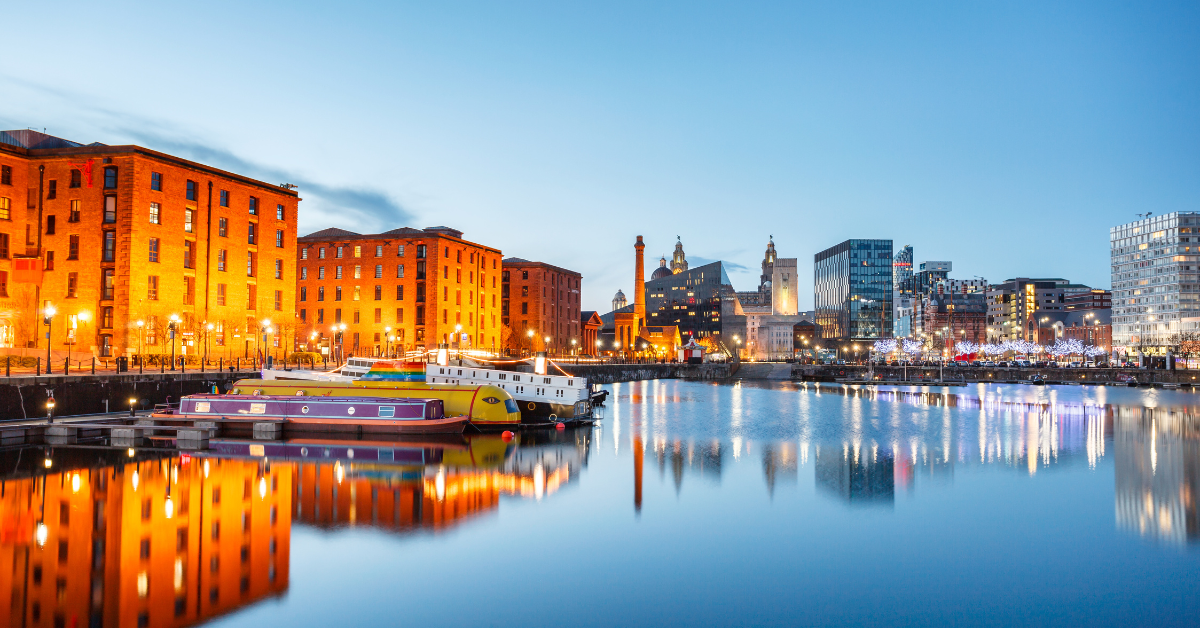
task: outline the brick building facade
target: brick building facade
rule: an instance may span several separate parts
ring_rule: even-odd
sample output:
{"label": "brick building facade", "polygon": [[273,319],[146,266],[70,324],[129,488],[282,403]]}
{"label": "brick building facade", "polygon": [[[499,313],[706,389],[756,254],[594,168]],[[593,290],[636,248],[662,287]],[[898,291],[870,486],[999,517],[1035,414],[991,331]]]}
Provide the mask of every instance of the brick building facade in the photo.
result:
{"label": "brick building facade", "polygon": [[[401,228],[378,234],[360,234],[332,227],[298,238],[296,284],[296,308],[301,344],[307,340],[309,349],[331,350],[337,347],[339,340],[343,355],[382,355],[386,352],[422,350],[443,343],[453,344],[457,326],[461,325],[460,347],[494,350],[500,342],[500,250],[462,239],[462,232],[444,226],[424,229]],[[340,338],[334,325],[347,325]]]}
{"label": "brick building facade", "polygon": [[262,182],[138,146],[83,145],[32,131],[0,131],[0,347],[46,347],[40,312],[50,303],[58,312],[52,326],[51,348],[107,356],[172,352],[167,330],[172,315],[180,319],[176,353],[201,355],[207,346],[213,357],[245,357],[259,350],[260,321],[270,318],[277,327],[272,346],[289,346],[295,308],[293,300],[298,194],[292,189]]}
{"label": "brick building facade", "polygon": [[[567,353],[581,347],[581,273],[548,264],[511,257],[503,260],[503,270],[501,296],[503,322],[511,328],[514,347]],[[529,331],[533,332],[534,343],[530,343]]]}

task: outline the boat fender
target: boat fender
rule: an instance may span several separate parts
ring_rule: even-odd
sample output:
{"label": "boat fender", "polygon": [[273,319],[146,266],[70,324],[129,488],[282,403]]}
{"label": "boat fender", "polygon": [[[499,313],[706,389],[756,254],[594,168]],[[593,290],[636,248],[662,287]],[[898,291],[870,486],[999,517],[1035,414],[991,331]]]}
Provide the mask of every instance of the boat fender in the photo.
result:
{"label": "boat fender", "polygon": [[501,435],[502,439],[506,442],[512,441],[513,436],[513,432],[509,431],[504,431]]}
{"label": "boat fender", "polygon": [[556,423],[555,428],[556,430],[561,431],[565,430],[565,425],[563,422],[560,422]]}

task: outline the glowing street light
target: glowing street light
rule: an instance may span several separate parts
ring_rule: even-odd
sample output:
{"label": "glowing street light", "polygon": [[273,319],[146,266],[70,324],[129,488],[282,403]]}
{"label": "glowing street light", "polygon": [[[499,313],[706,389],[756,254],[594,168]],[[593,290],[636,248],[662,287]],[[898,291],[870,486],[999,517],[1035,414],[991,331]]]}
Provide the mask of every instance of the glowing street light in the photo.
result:
{"label": "glowing street light", "polygon": [[46,334],[47,346],[47,355],[46,374],[52,373],[51,356],[51,342],[52,320],[57,312],[56,308],[48,302],[43,311],[43,321],[47,328]]}

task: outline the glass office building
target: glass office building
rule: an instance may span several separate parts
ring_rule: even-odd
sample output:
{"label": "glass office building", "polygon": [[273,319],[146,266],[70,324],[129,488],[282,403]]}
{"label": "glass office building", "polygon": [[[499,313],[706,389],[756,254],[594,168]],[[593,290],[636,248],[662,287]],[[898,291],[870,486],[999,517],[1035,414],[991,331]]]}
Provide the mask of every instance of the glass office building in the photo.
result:
{"label": "glass office building", "polygon": [[870,340],[893,337],[893,240],[851,239],[819,253],[814,256],[814,295],[816,320],[823,339],[848,340]]}
{"label": "glass office building", "polygon": [[914,275],[913,270],[913,246],[907,245],[898,250],[893,259],[893,287],[896,292],[906,295],[912,295],[914,291],[913,279]]}

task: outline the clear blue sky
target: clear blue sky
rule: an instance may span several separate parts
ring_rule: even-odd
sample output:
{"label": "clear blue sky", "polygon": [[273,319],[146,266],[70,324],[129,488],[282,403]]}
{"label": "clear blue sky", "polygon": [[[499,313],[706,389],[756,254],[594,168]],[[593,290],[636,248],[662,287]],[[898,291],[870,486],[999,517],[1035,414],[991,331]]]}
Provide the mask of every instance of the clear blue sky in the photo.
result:
{"label": "clear blue sky", "polygon": [[[512,255],[558,264],[584,273],[584,307],[605,310],[616,288],[632,289],[632,240],[642,234],[652,262],[682,236],[691,260],[722,259],[747,269],[730,273],[738,289],[754,289],[767,235],[774,234],[781,257],[799,257],[802,277],[810,277],[813,253],[849,237],[889,238],[915,247],[917,260],[952,259],[957,277],[1057,276],[1108,288],[1107,229],[1142,213],[1200,210],[1200,7],[1193,3],[739,3],[597,2],[548,2],[17,3],[6,7],[0,61],[0,127],[40,129],[80,142],[139,143],[274,181],[299,183],[304,198],[301,233],[332,226],[361,231],[446,224]],[[811,307],[811,289],[804,288],[800,306]]]}

